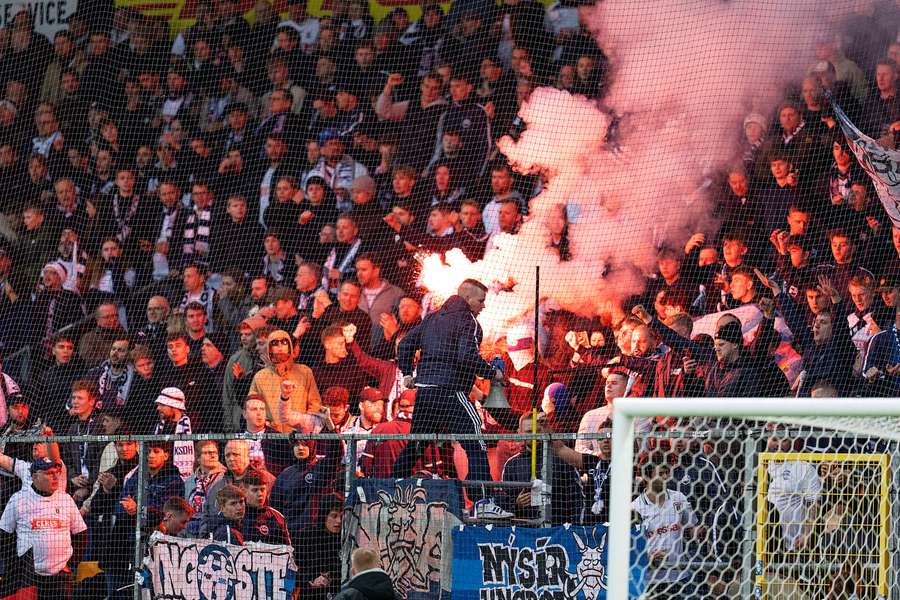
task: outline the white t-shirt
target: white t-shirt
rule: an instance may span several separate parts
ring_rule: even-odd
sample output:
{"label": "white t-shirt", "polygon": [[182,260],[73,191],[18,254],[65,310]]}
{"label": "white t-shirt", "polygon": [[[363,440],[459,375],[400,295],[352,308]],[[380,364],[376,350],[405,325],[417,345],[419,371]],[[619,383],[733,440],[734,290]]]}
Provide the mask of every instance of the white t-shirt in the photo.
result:
{"label": "white t-shirt", "polygon": [[644,492],[632,502],[632,508],[641,518],[641,526],[647,540],[646,550],[648,554],[660,551],[666,553],[666,559],[662,566],[656,569],[651,568],[649,572],[651,581],[677,581],[682,579],[688,574],[666,566],[678,563],[684,551],[683,529],[694,527],[697,523],[697,517],[689,501],[681,492],[674,490],[666,490],[663,505],[651,502]]}
{"label": "white t-shirt", "polygon": [[[588,411],[583,416],[580,422],[578,432],[580,434],[594,434],[606,427],[612,427],[612,419],[613,407],[611,403]],[[600,439],[576,439],[574,451],[584,454],[600,455]],[[647,433],[651,430],[650,419],[644,418],[636,418],[634,423],[635,434]]]}
{"label": "white t-shirt", "polygon": [[36,574],[48,576],[57,574],[64,569],[73,552],[71,535],[86,531],[87,527],[72,498],[64,492],[58,491],[47,497],[40,495],[29,485],[13,495],[0,518],[0,530],[17,534],[17,555],[22,556],[29,550],[33,551],[34,566]]}
{"label": "white t-shirt", "polygon": [[817,501],[821,492],[822,484],[815,466],[806,462],[793,460],[782,462],[773,462],[768,465],[769,483],[767,494],[767,501],[774,505],[778,512],[783,534],[788,548],[794,547],[803,529],[804,524],[809,520],[809,512],[811,505]]}

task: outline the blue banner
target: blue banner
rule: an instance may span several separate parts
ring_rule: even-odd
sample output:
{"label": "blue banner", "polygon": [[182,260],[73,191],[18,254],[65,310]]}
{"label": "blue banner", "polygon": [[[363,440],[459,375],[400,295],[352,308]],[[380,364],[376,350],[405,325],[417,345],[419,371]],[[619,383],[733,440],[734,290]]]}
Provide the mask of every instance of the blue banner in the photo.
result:
{"label": "blue banner", "polygon": [[[572,526],[532,529],[523,528],[467,526],[453,529],[452,600],[605,600],[607,588],[607,545],[608,529],[604,524],[591,527]],[[646,555],[643,536],[633,535],[632,566],[629,587],[630,597],[635,598],[644,592],[644,574],[646,570]]]}

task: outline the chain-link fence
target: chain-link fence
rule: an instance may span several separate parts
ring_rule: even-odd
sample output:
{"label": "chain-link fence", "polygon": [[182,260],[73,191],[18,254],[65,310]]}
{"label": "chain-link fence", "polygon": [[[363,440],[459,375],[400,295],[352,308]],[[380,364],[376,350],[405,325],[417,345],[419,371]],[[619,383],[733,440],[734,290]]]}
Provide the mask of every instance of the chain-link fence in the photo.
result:
{"label": "chain-link fence", "polygon": [[[468,557],[462,530],[482,536],[510,527],[510,539],[532,529],[550,537],[578,526],[579,556],[569,551],[560,590],[580,573],[575,566],[592,548],[605,553],[605,523],[611,494],[627,493],[610,488],[610,435],[594,434],[482,435],[492,464],[499,453],[510,452],[497,476],[487,481],[442,477],[431,469],[447,456],[461,475],[467,471],[457,445],[471,436],[309,434],[21,437],[6,439],[2,461],[19,447],[33,447],[32,458],[2,463],[17,475],[3,479],[4,487],[37,486],[48,471],[33,467],[90,444],[113,448],[116,459],[95,477],[90,494],[78,499],[78,511],[88,529],[81,548],[75,540],[81,532],[72,529],[71,541],[40,528],[41,522],[68,518],[48,516],[38,497],[20,494],[6,508],[32,524],[27,552],[7,550],[2,557],[5,592],[30,585],[22,561],[65,560],[75,551],[71,566],[75,597],[210,597],[217,585],[261,598],[333,594],[352,574],[350,556],[359,548],[373,551],[403,597],[429,597],[466,592],[466,570],[503,573],[480,581],[486,590],[513,583],[519,590],[551,585],[554,562],[534,564],[534,579],[512,575],[524,566],[482,540],[478,560]],[[808,428],[790,429],[751,423],[693,420],[661,432],[636,434],[635,487],[630,494],[635,524],[631,565],[639,572],[637,588],[652,597],[832,599],[839,584],[861,599],[896,597],[898,484],[897,442]],[[426,442],[432,461],[407,480],[372,477],[367,461],[410,441]],[[470,511],[475,494],[488,494],[511,514],[487,522]],[[184,480],[173,462],[183,448],[194,448],[194,471]],[[60,486],[80,477],[65,467]],[[525,546],[539,551],[547,541]],[[224,465],[214,460],[223,451]]]}

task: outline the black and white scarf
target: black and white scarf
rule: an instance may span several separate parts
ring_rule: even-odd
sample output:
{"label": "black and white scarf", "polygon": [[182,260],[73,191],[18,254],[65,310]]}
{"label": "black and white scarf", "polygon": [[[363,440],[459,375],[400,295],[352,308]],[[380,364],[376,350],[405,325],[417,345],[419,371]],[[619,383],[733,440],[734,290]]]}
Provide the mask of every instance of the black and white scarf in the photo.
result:
{"label": "black and white scarf", "polygon": [[114,216],[118,230],[116,237],[122,244],[130,236],[132,227],[131,226],[133,220],[137,212],[140,201],[140,196],[136,194],[132,195],[128,204],[127,208],[123,205],[127,200],[116,194],[112,198],[112,205]]}
{"label": "black and white scarf", "polygon": [[323,266],[323,272],[322,285],[326,290],[329,289],[328,273],[332,269],[337,269],[343,276],[352,268],[355,262],[355,257],[359,252],[363,241],[358,238],[351,244],[339,244],[332,248],[329,253]]}
{"label": "black and white scarf", "polygon": [[98,410],[107,409],[113,406],[122,406],[126,403],[134,377],[134,367],[130,364],[119,374],[113,373],[111,365],[108,360],[103,362],[99,368],[101,372],[97,381],[99,394],[99,399],[96,405]]}
{"label": "black and white scarf", "polygon": [[195,209],[188,214],[185,222],[183,252],[184,256],[189,259],[208,267],[209,261],[211,230],[211,208],[199,210]]}

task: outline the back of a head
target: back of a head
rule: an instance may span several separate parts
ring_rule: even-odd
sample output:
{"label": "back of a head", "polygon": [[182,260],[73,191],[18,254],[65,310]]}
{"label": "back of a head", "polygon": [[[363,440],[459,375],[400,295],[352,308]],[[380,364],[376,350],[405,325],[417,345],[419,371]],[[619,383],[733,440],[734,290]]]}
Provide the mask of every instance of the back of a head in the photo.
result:
{"label": "back of a head", "polygon": [[354,575],[365,571],[381,567],[381,561],[378,555],[374,550],[367,548],[359,548],[354,550],[351,556],[351,562],[352,570]]}
{"label": "back of a head", "polygon": [[471,295],[471,294],[477,290],[486,293],[488,289],[483,283],[475,279],[470,278],[463,281],[459,286],[457,290],[457,294],[464,298],[468,299]]}

